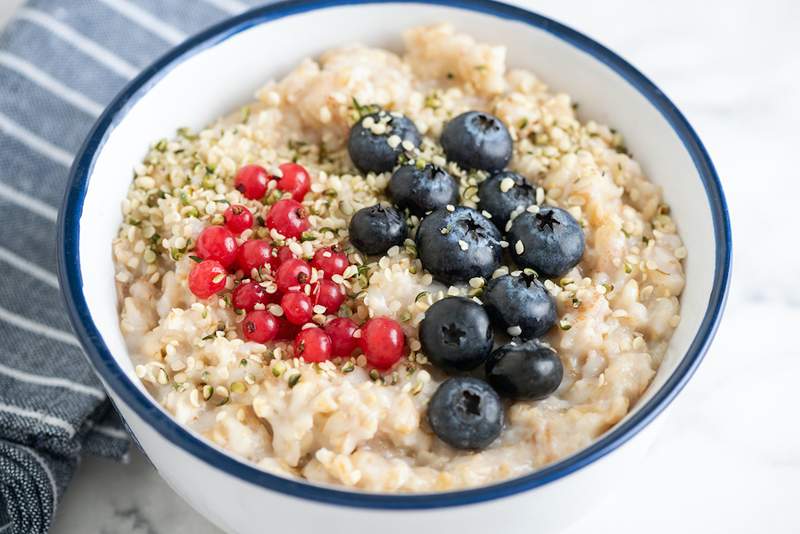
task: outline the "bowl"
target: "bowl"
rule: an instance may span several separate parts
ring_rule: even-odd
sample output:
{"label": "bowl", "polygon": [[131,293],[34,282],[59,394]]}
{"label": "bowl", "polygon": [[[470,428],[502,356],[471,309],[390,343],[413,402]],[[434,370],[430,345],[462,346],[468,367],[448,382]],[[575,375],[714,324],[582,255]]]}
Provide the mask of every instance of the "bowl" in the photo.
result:
{"label": "bowl", "polygon": [[[192,507],[228,532],[251,533],[285,527],[293,532],[370,533],[444,532],[456,525],[463,534],[493,531],[501,520],[506,533],[555,530],[578,517],[636,466],[656,434],[658,417],[689,380],[711,341],[723,309],[730,273],[730,230],[724,195],[710,158],[689,123],[657,87],[623,59],[596,42],[566,26],[526,10],[486,0],[383,1],[379,0],[313,0],[284,2],[256,9],[221,23],[179,45],[139,75],[113,101],[96,124],[75,160],[59,221],[60,277],[71,320],[82,346],[136,440],[162,476]],[[580,115],[616,127],[653,181],[662,187],[690,254],[685,266],[687,279],[682,299],[682,319],[654,381],[628,416],[586,449],[530,475],[479,488],[436,494],[381,494],[350,491],[279,477],[238,459],[178,423],[152,400],[136,376],[119,329],[111,244],[121,220],[120,201],[127,195],[132,167],[142,159],[151,140],[169,136],[180,126],[200,127],[247,101],[268,77],[285,73],[302,58],[354,40],[398,50],[402,30],[411,26],[445,21],[483,41],[508,45],[508,64],[532,69],[553,88],[570,93],[580,104]]]}

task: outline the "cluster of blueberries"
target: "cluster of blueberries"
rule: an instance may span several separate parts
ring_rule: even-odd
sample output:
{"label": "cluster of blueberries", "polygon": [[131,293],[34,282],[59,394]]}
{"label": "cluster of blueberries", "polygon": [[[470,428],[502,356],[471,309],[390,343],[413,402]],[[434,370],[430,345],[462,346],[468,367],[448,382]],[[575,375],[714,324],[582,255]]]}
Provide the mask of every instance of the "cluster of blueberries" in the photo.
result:
{"label": "cluster of blueberries", "polygon": [[[395,207],[376,205],[359,210],[350,221],[349,231],[352,244],[366,255],[381,255],[394,245],[402,245],[408,234],[407,213],[423,218],[416,232],[416,245],[423,267],[441,282],[452,285],[480,278],[486,281],[481,304],[465,297],[448,297],[433,304],[427,311],[419,332],[423,350],[433,364],[456,375],[442,383],[428,405],[428,423],[439,438],[457,449],[483,449],[501,433],[505,413],[500,396],[512,399],[541,400],[554,392],[561,383],[564,369],[556,352],[538,339],[557,323],[557,305],[538,277],[560,277],[581,261],[585,246],[584,234],[578,222],[567,212],[554,206],[537,206],[535,189],[520,175],[505,169],[512,156],[513,143],[507,127],[495,115],[471,110],[446,123],[439,141],[448,159],[463,168],[487,171],[490,176],[479,185],[479,211],[459,204],[459,182],[444,169],[431,164],[400,163],[402,155],[419,146],[422,138],[413,122],[400,114],[378,111],[362,117],[351,129],[347,148],[353,163],[363,172],[393,172],[387,191]],[[491,276],[502,264],[504,244],[514,262],[524,271],[518,275]],[[494,325],[505,329],[513,340],[494,351]],[[466,374],[482,367],[484,379]]]}

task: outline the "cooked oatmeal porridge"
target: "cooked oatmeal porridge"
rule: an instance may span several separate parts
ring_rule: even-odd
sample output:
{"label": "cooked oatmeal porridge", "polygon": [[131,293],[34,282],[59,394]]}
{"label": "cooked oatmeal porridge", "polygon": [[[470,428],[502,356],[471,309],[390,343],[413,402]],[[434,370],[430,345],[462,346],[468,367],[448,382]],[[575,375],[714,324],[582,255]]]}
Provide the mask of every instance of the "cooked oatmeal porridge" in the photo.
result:
{"label": "cooked oatmeal porridge", "polygon": [[154,398],[179,421],[235,455],[280,475],[372,491],[431,492],[477,486],[527,474],[587,446],[627,414],[653,378],[679,319],[685,249],[657,186],[650,183],[613,128],[578,118],[578,102],[551,90],[532,72],[506,67],[506,48],[479,43],[445,25],[407,30],[403,54],[353,44],[303,61],[282,79],[265,83],[252,103],[200,131],[181,129],[174,138],[153,142],[122,205],[124,220],[113,244],[121,327],[138,375]]}

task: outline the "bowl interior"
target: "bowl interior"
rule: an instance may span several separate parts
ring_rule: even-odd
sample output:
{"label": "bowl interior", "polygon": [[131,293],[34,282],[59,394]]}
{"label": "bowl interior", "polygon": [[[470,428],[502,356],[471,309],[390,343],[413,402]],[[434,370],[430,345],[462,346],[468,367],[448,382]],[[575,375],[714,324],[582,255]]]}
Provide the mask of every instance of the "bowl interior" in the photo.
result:
{"label": "bowl interior", "polygon": [[88,169],[88,185],[79,218],[79,257],[83,291],[90,317],[118,367],[109,372],[124,374],[136,388],[145,391],[136,377],[119,328],[110,245],[121,221],[120,204],[130,185],[132,168],[142,159],[150,142],[173,135],[178,127],[200,127],[249,101],[257,88],[270,78],[284,76],[300,59],[354,41],[401,51],[401,31],[411,26],[447,21],[481,41],[508,46],[508,66],[529,68],[556,90],[568,92],[580,105],[581,119],[594,119],[618,129],[651,180],[662,187],[689,253],[686,263],[687,284],[682,299],[682,319],[655,380],[633,413],[664,385],[689,349],[706,314],[714,285],[717,248],[711,207],[702,178],[684,144],[663,114],[638,90],[628,74],[622,74],[588,51],[547,30],[472,8],[411,3],[382,3],[327,7],[303,12],[295,5],[295,13],[272,21],[267,15],[247,26],[217,36],[174,59],[167,67],[153,73],[151,80],[128,95]]}

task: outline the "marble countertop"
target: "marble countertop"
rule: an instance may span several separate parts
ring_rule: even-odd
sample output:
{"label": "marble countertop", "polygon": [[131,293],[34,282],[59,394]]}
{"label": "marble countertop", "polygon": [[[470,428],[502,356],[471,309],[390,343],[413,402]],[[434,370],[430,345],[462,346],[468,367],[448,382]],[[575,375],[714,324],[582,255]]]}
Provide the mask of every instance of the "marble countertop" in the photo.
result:
{"label": "marble countertop", "polygon": [[[800,490],[800,430],[796,404],[797,378],[800,374],[800,351],[790,333],[800,322],[800,256],[795,235],[790,236],[800,192],[800,179],[794,157],[798,149],[797,125],[800,121],[800,39],[796,30],[800,4],[790,0],[707,2],[687,0],[654,3],[614,0],[598,3],[545,0],[520,2],[590,35],[628,59],[661,87],[693,123],[715,161],[730,203],[735,243],[734,276],[727,313],[712,348],[695,377],[666,413],[665,428],[642,465],[625,486],[609,496],[605,504],[583,517],[567,532],[648,532],[652,534],[679,532],[800,532],[800,516],[794,509]],[[136,450],[126,465],[86,457],[60,507],[53,531],[57,534],[99,533],[108,534],[201,534],[218,532],[172,492]],[[4,11],[20,0],[2,1],[0,22]]]}

